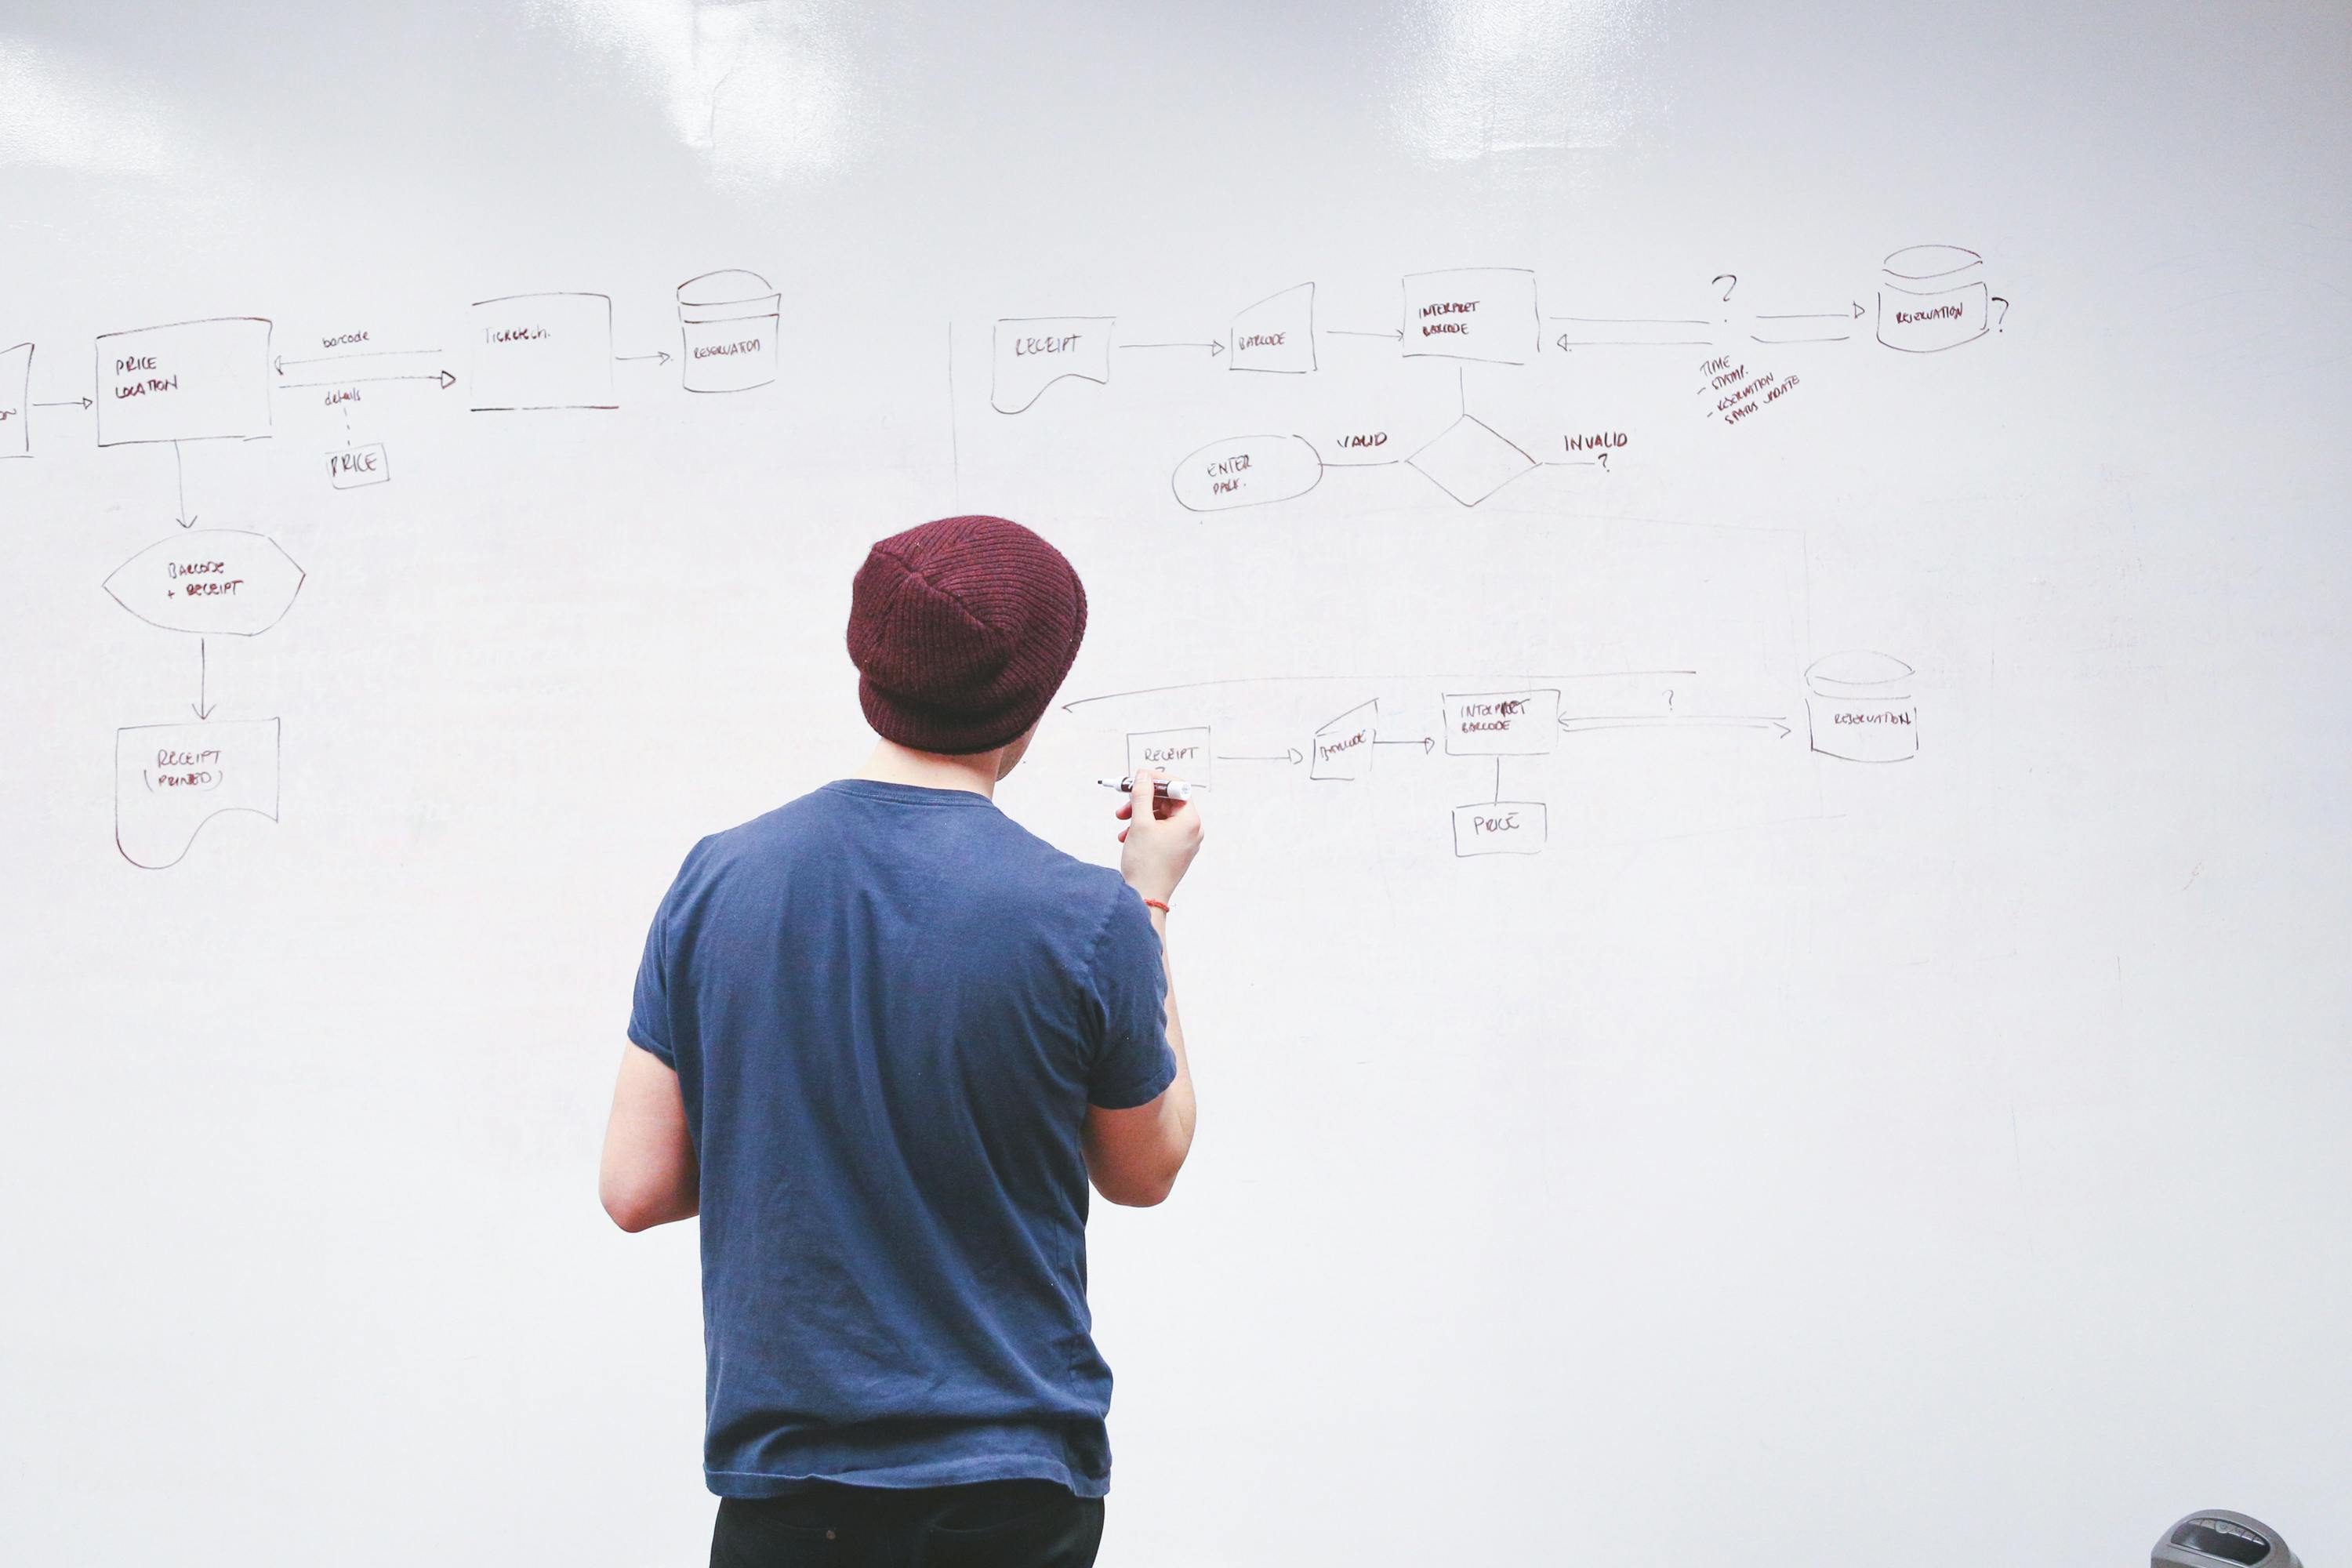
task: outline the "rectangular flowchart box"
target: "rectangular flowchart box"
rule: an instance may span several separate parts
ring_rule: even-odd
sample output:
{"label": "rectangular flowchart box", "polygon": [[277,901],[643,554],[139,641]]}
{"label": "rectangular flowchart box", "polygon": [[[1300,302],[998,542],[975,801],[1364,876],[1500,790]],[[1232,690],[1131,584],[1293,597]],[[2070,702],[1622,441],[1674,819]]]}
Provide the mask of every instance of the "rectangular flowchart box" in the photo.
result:
{"label": "rectangular flowchart box", "polygon": [[1206,788],[1212,785],[1211,731],[1207,726],[1129,734],[1128,739],[1128,773],[1132,775],[1150,768],[1159,768],[1172,777]]}
{"label": "rectangular flowchart box", "polygon": [[388,457],[382,443],[373,443],[326,453],[325,459],[331,484],[337,489],[347,489],[389,482]]}
{"label": "rectangular flowchart box", "polygon": [[1525,690],[1444,695],[1443,700],[1444,746],[1449,755],[1543,755],[1556,749],[1559,732],[1559,691],[1554,688]]}
{"label": "rectangular flowchart box", "polygon": [[1403,279],[1403,353],[1408,356],[1436,356],[1517,364],[1530,362],[1538,351],[1540,323],[1534,273],[1524,268],[1459,268],[1405,276]]}
{"label": "rectangular flowchart box", "polygon": [[221,318],[184,322],[100,335],[95,341],[98,446],[268,437],[271,432],[270,378],[271,322],[260,318]]}
{"label": "rectangular flowchart box", "polygon": [[478,302],[472,307],[472,408],[473,412],[614,408],[611,300],[600,293],[549,293],[505,297]]}
{"label": "rectangular flowchart box", "polygon": [[1528,855],[1542,851],[1548,833],[1548,812],[1544,803],[1497,801],[1455,807],[1453,812],[1454,852],[1459,857],[1507,854]]}

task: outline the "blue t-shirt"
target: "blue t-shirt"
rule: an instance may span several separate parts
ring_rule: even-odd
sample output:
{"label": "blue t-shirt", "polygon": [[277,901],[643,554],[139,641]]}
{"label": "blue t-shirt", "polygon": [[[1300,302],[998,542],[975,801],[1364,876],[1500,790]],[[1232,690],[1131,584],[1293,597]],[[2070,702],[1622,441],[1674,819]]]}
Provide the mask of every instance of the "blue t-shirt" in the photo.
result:
{"label": "blue t-shirt", "polygon": [[776,1496],[810,1479],[897,1489],[1026,1478],[1057,1481],[1083,1497],[1108,1491],[1109,1371],[1091,1339],[1084,1238],[1089,1195],[1080,1139],[1087,1103],[1117,1110],[1149,1103],[1173,1081],[1159,943],[1139,898],[1111,870],[1076,860],[1025,832],[979,795],[859,780],[837,782],[694,847],[653,921],[637,980],[629,1038],[677,1069],[698,1156],[707,1369],[706,1479],[720,1496]]}

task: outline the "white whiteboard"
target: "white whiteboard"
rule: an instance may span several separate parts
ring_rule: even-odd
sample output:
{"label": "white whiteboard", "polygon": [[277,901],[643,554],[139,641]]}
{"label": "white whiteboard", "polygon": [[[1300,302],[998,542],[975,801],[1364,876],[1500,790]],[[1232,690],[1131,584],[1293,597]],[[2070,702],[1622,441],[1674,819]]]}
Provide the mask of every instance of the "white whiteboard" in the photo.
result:
{"label": "white whiteboard", "polygon": [[644,922],[688,844],[855,767],[865,742],[841,638],[849,575],[872,538],[960,510],[1026,520],[1068,550],[1093,598],[1092,637],[1005,808],[1077,854],[1112,856],[1101,776],[1153,746],[1211,772],[1212,844],[1184,890],[1175,954],[1203,1105],[1200,1142],[1171,1205],[1094,1220],[1094,1306],[1118,1384],[1108,1563],[2134,1563],[2180,1514],[2235,1507],[2274,1523],[2314,1566],[2351,1557],[2347,858],[2347,138],[2342,9],[1562,4],[982,7],[546,0],[520,7],[17,7],[0,34],[0,523],[6,548],[5,1246],[0,1556],[20,1563],[693,1563],[706,1542],[693,1227],[622,1238],[594,1208],[589,1178]]}

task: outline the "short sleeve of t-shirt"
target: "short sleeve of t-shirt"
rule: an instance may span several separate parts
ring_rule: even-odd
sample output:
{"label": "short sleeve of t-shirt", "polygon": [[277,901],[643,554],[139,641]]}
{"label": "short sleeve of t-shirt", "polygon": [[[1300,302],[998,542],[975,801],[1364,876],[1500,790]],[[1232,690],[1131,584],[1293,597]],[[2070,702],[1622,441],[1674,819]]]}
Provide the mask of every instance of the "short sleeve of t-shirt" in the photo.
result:
{"label": "short sleeve of t-shirt", "polygon": [[669,1038],[668,927],[675,884],[655,913],[648,931],[635,982],[632,1012],[627,1032],[629,1039],[674,1069],[677,1066],[674,1049]]}
{"label": "short sleeve of t-shirt", "polygon": [[1123,885],[1115,892],[1112,908],[1096,946],[1092,982],[1103,1013],[1104,1031],[1087,1079],[1087,1097],[1091,1104],[1108,1110],[1128,1109],[1149,1103],[1169,1087],[1176,1074],[1176,1060],[1165,1037],[1165,978],[1160,941],[1139,898]]}

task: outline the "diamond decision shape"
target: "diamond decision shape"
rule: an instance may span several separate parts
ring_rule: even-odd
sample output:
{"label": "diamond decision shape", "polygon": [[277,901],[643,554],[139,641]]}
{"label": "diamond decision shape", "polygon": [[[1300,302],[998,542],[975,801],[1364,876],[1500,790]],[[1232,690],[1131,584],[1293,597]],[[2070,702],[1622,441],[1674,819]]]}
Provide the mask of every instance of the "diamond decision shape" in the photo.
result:
{"label": "diamond decision shape", "polygon": [[1475,506],[1503,486],[1538,465],[1528,454],[1475,418],[1465,414],[1407,460],[1464,506]]}

